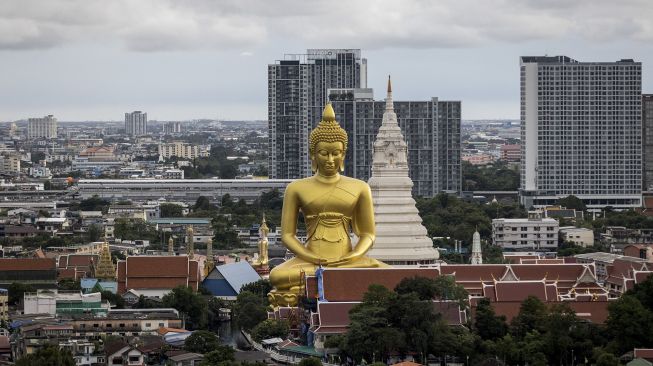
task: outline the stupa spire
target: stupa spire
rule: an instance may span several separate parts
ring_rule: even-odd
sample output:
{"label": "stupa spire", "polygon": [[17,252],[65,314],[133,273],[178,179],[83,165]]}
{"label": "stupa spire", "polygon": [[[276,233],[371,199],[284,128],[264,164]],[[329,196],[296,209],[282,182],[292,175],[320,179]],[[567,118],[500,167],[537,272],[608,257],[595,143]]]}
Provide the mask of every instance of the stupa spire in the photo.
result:
{"label": "stupa spire", "polygon": [[390,112],[394,113],[394,108],[392,96],[392,91],[391,78],[389,74],[388,78],[387,89],[387,95],[385,100],[386,102],[385,109],[385,113]]}
{"label": "stupa spire", "polygon": [[371,188],[375,211],[376,231],[376,241],[368,255],[389,264],[435,264],[439,256],[439,252],[433,248],[433,243],[423,225],[412,197],[412,189],[413,183],[409,176],[409,171],[407,161],[407,146],[398,122],[393,103],[391,79],[389,75],[385,110],[380,128],[373,146],[373,152],[372,175],[368,182]]}
{"label": "stupa spire", "polygon": [[102,245],[102,249],[100,255],[97,266],[95,270],[95,277],[98,279],[109,279],[113,280],[116,276],[116,269],[111,257],[109,245],[105,236],[105,240]]}
{"label": "stupa spire", "polygon": [[476,230],[473,235],[472,251],[471,256],[471,264],[482,264],[482,250],[480,236],[478,229],[477,227]]}
{"label": "stupa spire", "polygon": [[193,259],[194,255],[194,233],[193,226],[189,225],[186,231],[187,231],[187,254],[189,258],[189,259]]}
{"label": "stupa spire", "polygon": [[172,236],[171,234],[168,240],[168,255],[173,256],[174,256],[174,240]]}
{"label": "stupa spire", "polygon": [[206,277],[212,270],[215,266],[213,254],[212,250],[213,244],[213,240],[214,239],[210,238],[207,243],[207,248],[205,265],[204,266],[204,276]]}

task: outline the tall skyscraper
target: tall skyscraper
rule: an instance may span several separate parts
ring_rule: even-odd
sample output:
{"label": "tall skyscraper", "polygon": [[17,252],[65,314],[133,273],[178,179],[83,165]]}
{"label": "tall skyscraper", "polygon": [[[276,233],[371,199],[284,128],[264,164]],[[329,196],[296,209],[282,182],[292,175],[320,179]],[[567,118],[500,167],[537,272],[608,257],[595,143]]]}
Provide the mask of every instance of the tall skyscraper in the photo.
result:
{"label": "tall skyscraper", "polygon": [[641,63],[626,59],[615,62],[579,62],[565,56],[540,56],[536,57],[521,57],[520,63],[521,83],[521,124],[522,146],[521,173],[521,201],[527,207],[554,204],[557,199],[572,195],[581,198],[589,208],[598,209],[608,206],[619,208],[637,207],[641,206],[642,170],[642,128]]}
{"label": "tall skyscraper", "polygon": [[147,113],[143,113],[140,111],[136,111],[129,113],[125,113],[125,131],[127,135],[132,136],[139,136],[147,134]]}
{"label": "tall skyscraper", "polygon": [[331,88],[359,88],[367,86],[367,60],[362,58],[360,49],[309,49],[306,54],[286,54],[284,59],[268,66],[268,112],[269,134],[269,174],[270,178],[287,179],[303,178],[311,174],[308,153],[308,137],[310,132],[319,121],[324,107],[327,101],[327,90]]}
{"label": "tall skyscraper", "polygon": [[653,188],[653,94],[644,94],[642,97],[642,105],[643,147],[644,182],[643,189],[651,191]]}
{"label": "tall skyscraper", "polygon": [[57,119],[52,116],[54,115],[49,115],[42,118],[28,118],[28,138],[57,138]]}
{"label": "tall skyscraper", "polygon": [[[443,191],[450,192],[461,192],[461,101],[441,101],[437,98],[425,101],[394,101],[394,108],[400,128],[408,148],[408,161],[409,174],[414,185],[412,191],[414,196],[432,197]],[[349,144],[345,165],[345,174],[363,180],[368,180],[371,176],[372,168],[373,146],[383,119],[386,101],[373,101],[373,89],[330,89],[329,96],[338,120],[349,136]]]}

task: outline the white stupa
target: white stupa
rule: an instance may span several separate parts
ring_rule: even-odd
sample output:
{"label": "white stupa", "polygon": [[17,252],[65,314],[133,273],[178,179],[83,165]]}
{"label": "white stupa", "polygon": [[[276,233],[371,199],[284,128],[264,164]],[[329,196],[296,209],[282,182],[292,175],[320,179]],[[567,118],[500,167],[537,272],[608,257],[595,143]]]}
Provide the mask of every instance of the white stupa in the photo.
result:
{"label": "white stupa", "polygon": [[397,121],[393,106],[391,82],[389,77],[385,110],[382,123],[373,146],[373,156],[372,175],[368,182],[371,188],[375,214],[376,228],[376,240],[368,255],[391,265],[431,264],[436,262],[439,257],[439,252],[435,249],[419,214],[412,196],[412,189],[413,183],[409,176],[409,171],[407,161],[407,146]]}
{"label": "white stupa", "polygon": [[471,256],[471,264],[481,264],[483,263],[482,258],[482,250],[480,236],[479,232],[476,230],[473,235],[472,251]]}

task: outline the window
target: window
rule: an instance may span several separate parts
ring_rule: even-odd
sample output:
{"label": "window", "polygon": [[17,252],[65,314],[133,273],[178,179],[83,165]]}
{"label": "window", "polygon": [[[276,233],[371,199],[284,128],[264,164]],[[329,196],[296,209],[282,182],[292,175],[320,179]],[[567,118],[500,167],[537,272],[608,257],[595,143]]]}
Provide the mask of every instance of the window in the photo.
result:
{"label": "window", "polygon": [[145,326],[149,328],[150,326],[151,328],[151,323],[146,323]]}

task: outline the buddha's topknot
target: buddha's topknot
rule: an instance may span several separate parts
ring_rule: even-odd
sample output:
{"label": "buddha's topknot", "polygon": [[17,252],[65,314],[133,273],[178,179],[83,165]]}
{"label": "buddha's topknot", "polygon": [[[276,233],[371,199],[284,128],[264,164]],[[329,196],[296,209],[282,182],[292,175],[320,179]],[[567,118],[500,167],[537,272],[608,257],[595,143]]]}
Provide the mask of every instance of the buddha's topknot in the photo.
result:
{"label": "buddha's topknot", "polygon": [[346,131],[341,127],[335,119],[335,114],[330,103],[328,103],[325,107],[322,118],[322,120],[315,129],[311,132],[309,142],[309,151],[311,155],[315,152],[315,148],[319,142],[341,142],[343,145],[343,152],[347,151],[348,137]]}

